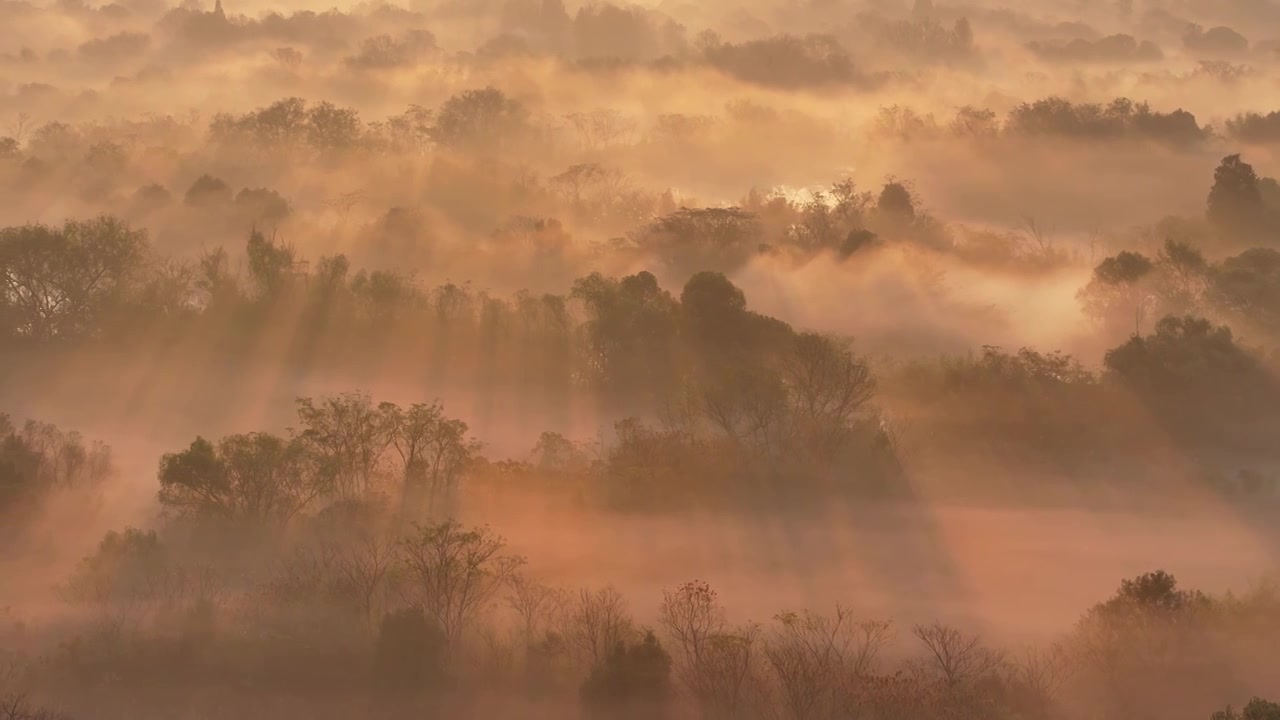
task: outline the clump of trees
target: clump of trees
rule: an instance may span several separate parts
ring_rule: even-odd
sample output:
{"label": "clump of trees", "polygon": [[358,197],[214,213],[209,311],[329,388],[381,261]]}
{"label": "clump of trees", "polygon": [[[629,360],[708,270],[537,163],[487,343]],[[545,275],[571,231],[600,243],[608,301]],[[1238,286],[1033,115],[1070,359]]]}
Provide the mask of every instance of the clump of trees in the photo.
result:
{"label": "clump of trees", "polygon": [[1254,112],[1244,113],[1227,120],[1225,126],[1228,134],[1234,139],[1244,142],[1258,144],[1269,144],[1280,142],[1280,111],[1273,111],[1265,114],[1261,114]]}
{"label": "clump of trees", "polygon": [[87,442],[77,433],[64,431],[50,424],[30,420],[19,426],[15,425],[6,414],[0,413],[0,526],[0,537],[10,536],[40,512],[43,504],[59,492],[81,500],[93,497],[114,473],[110,450],[104,444]]}
{"label": "clump of trees", "polygon": [[1116,34],[1096,39],[1076,38],[1066,42],[1056,41],[1035,41],[1027,43],[1027,48],[1041,58],[1056,62],[1083,63],[1116,63],[1157,62],[1163,59],[1164,55],[1159,46],[1150,41],[1139,41],[1130,34]]}
{"label": "clump of trees", "polygon": [[309,106],[304,100],[295,97],[283,99],[263,108],[238,116],[223,113],[214,116],[209,129],[210,138],[215,144],[231,146],[246,143],[263,150],[284,150],[309,148],[319,151],[334,151],[354,147],[360,139],[362,128],[357,112],[349,108],[340,108],[326,101]]}
{"label": "clump of trees", "polygon": [[[252,149],[257,152],[287,153],[308,152],[325,156],[346,152],[386,150],[395,151],[420,151],[433,142],[439,148],[462,152],[499,155],[528,138],[534,127],[525,105],[493,87],[463,91],[444,102],[436,111],[415,105],[383,121],[364,124],[356,110],[324,102],[309,104],[301,98],[289,97],[239,116],[221,112],[212,119],[208,131],[210,141],[223,151]],[[412,31],[397,40],[385,35],[367,39],[348,63],[366,70],[399,66],[434,48],[434,38],[422,31]]]}
{"label": "clump of trees", "polygon": [[1224,158],[1215,170],[1214,181],[1207,200],[1206,217],[1213,228],[1229,242],[1237,243],[1270,242],[1274,239],[1280,216],[1280,189],[1274,179],[1259,177],[1250,164],[1243,161],[1240,155],[1231,155]]}
{"label": "clump of trees", "polygon": [[1015,106],[1001,122],[993,111],[962,106],[948,122],[941,122],[931,114],[922,115],[911,109],[897,106],[882,109],[875,128],[878,133],[904,140],[939,138],[949,136],[969,139],[1064,138],[1076,140],[1102,141],[1134,138],[1179,147],[1196,147],[1214,137],[1210,128],[1200,125],[1194,115],[1182,109],[1165,112],[1152,109],[1149,104],[1119,97],[1108,103],[1075,103],[1059,97],[1049,97]]}
{"label": "clump of trees", "polygon": [[1075,104],[1060,98],[1049,98],[1029,103],[1025,103],[1012,110],[1005,124],[1005,133],[1031,135],[1042,134],[1081,138],[1114,138],[1131,135],[1176,145],[1189,145],[1201,142],[1209,137],[1208,131],[1200,126],[1192,114],[1180,109],[1167,113],[1154,111],[1145,103],[1135,103],[1125,98],[1119,98],[1104,106],[1099,104]]}
{"label": "clump of trees", "polygon": [[1280,717],[1280,705],[1260,698],[1254,697],[1238,712],[1229,706],[1226,710],[1214,713],[1210,720],[1274,720]]}
{"label": "clump of trees", "polygon": [[182,452],[166,454],[160,461],[160,504],[175,514],[208,520],[242,522],[255,526],[285,523],[316,502],[366,501],[381,491],[397,489],[402,510],[410,519],[441,511],[453,498],[458,482],[481,448],[478,442],[469,437],[467,423],[447,417],[439,404],[416,404],[406,408],[390,403],[374,404],[367,394],[351,393],[321,399],[318,403],[309,398],[298,399],[299,428],[285,438],[263,432],[228,436],[215,444],[200,437]]}
{"label": "clump of trees", "polygon": [[1232,28],[1225,26],[1217,26],[1207,29],[1197,24],[1192,24],[1187,29],[1182,38],[1184,46],[1190,50],[1208,56],[1237,56],[1247,52],[1249,45],[1248,39]]}
{"label": "clump of trees", "polygon": [[351,68],[361,70],[383,70],[410,66],[429,57],[438,50],[435,36],[430,31],[419,29],[411,29],[397,36],[382,34],[366,38],[360,44],[357,52],[344,59],[344,63]]}
{"label": "clump of trees", "polygon": [[924,65],[945,64],[958,66],[978,59],[979,51],[973,28],[968,17],[963,16],[943,21],[928,11],[912,12],[913,18],[892,19],[872,12],[859,13],[858,17],[862,38],[882,52],[899,56]]}
{"label": "clump of trees", "polygon": [[864,76],[856,70],[852,59],[836,38],[828,35],[811,35],[800,37],[789,35],[777,36],[749,41],[738,44],[725,42],[714,36],[701,37],[701,50],[703,61],[712,67],[736,79],[765,86],[786,89],[847,85],[865,82]]}
{"label": "clump of trees", "polygon": [[[718,593],[705,582],[689,582],[664,592],[655,629],[637,627],[622,597],[612,589],[568,593],[544,586],[516,571],[499,538],[488,531],[447,523],[416,528],[396,546],[376,584],[385,603],[380,622],[370,625],[355,606],[327,617],[326,625],[308,630],[310,651],[325,653],[325,661],[277,665],[296,638],[275,634],[255,638],[243,623],[221,623],[235,595],[258,598],[254,614],[296,614],[327,599],[310,591],[285,604],[281,594],[231,584],[228,574],[206,582],[221,591],[203,596],[200,613],[187,609],[178,624],[157,623],[157,612],[197,589],[193,584],[164,597],[136,596],[126,605],[104,595],[76,595],[88,613],[104,610],[150,620],[129,632],[95,636],[92,625],[80,625],[80,637],[35,671],[72,707],[79,707],[86,687],[106,673],[133,698],[150,698],[154,680],[218,690],[230,697],[284,688],[305,688],[320,703],[316,682],[334,683],[376,705],[429,696],[462,708],[482,700],[475,693],[580,703],[587,717],[670,718],[692,711],[708,717],[786,717],[801,718],[941,716],[952,717],[1127,717],[1150,710],[1167,713],[1242,691],[1235,656],[1269,665],[1264,648],[1275,641],[1273,621],[1280,606],[1273,591],[1216,597],[1180,587],[1174,576],[1160,570],[1124,580],[1112,597],[1087,610],[1075,626],[1052,641],[1018,651],[993,645],[982,636],[942,622],[916,624],[902,634],[889,622],[861,620],[838,605],[830,615],[805,610],[781,612],[768,623],[734,622]],[[162,553],[171,570],[187,560],[151,533],[112,534],[78,574],[144,587],[163,572],[153,558]],[[306,565],[281,564],[257,581],[274,589],[309,576],[342,580],[348,560],[364,552],[350,544],[325,551],[335,558]],[[1255,696],[1240,712],[1228,707],[1210,720],[1270,720],[1279,707]],[[38,713],[34,705],[15,695],[3,707]],[[248,669],[248,654],[268,658],[265,668]],[[467,617],[452,639],[441,627]],[[354,645],[333,644],[350,626]],[[442,552],[421,553],[423,542],[438,543]],[[332,662],[343,664],[343,680],[332,674]]]}
{"label": "clump of trees", "polygon": [[[592,377],[611,396],[624,398],[633,393],[658,399],[659,426],[633,419],[616,425],[618,443],[607,452],[606,467],[612,485],[628,494],[642,492],[655,498],[694,489],[681,481],[698,463],[698,473],[710,487],[744,473],[759,477],[762,490],[780,483],[771,473],[797,475],[819,482],[836,467],[861,468],[862,481],[874,486],[890,475],[875,412],[870,403],[875,384],[867,365],[838,340],[814,334],[796,333],[787,325],[747,310],[744,294],[721,274],[700,272],[687,283],[678,301],[659,289],[653,277],[644,273],[613,282],[593,275],[574,289],[589,311],[585,338]],[[705,465],[706,457],[722,457],[725,469],[713,471]],[[810,467],[801,472],[795,463],[802,457]]]}
{"label": "clump of trees", "polygon": [[144,265],[147,255],[146,233],[129,227],[118,219],[103,217],[87,221],[67,221],[60,229],[36,224],[0,229],[0,336],[26,337],[39,341],[71,339],[90,334],[117,319],[113,316],[132,293],[144,290]]}

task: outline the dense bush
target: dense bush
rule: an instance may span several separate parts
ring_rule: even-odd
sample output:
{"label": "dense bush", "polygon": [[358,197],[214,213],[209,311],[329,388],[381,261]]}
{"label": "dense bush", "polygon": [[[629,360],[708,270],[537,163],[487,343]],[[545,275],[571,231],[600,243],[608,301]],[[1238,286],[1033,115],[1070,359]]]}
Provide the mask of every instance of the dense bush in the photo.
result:
{"label": "dense bush", "polygon": [[444,635],[425,615],[419,607],[406,607],[388,613],[380,623],[375,644],[373,672],[376,682],[391,690],[420,692],[437,685],[446,677],[446,643]]}

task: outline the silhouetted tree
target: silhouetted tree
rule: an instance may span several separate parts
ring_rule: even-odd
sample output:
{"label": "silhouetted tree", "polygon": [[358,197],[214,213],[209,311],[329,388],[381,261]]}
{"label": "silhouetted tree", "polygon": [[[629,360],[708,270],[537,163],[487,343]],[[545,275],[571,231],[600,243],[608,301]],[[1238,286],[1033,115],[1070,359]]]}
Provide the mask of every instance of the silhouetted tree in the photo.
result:
{"label": "silhouetted tree", "polygon": [[400,560],[407,574],[409,595],[440,627],[450,648],[456,651],[463,634],[493,601],[524,560],[517,556],[503,554],[506,542],[486,527],[468,530],[454,520],[433,525],[417,526],[412,534],[400,543]]}
{"label": "silhouetted tree", "polygon": [[528,130],[527,112],[520,103],[509,98],[496,88],[489,87],[478,90],[469,90],[450,98],[438,111],[430,132],[432,139],[441,146],[457,150],[472,151],[482,150],[498,154]]}
{"label": "silhouetted tree", "polygon": [[1254,356],[1237,344],[1230,329],[1193,316],[1169,317],[1159,320],[1152,335],[1135,337],[1106,353],[1105,364],[1112,375],[1134,391],[1156,410],[1161,422],[1188,434],[1185,441],[1238,443],[1240,447],[1263,442],[1271,424],[1262,422],[1265,411],[1278,399],[1276,382]]}
{"label": "silhouetted tree", "polygon": [[1224,711],[1215,712],[1209,720],[1280,720],[1280,704],[1274,703],[1255,697],[1239,712],[1234,711],[1230,706]]}
{"label": "silhouetted tree", "polygon": [[581,696],[589,717],[597,718],[659,719],[667,716],[670,693],[671,658],[650,630],[637,642],[620,642],[612,648],[604,662],[593,670],[581,686]]}
{"label": "silhouetted tree", "polygon": [[290,214],[290,205],[278,192],[265,188],[243,188],[235,195],[235,206],[254,223],[277,224]]}
{"label": "silhouetted tree", "polygon": [[66,595],[72,600],[99,604],[118,603],[153,600],[160,589],[161,581],[170,568],[172,558],[154,531],[145,531],[128,527],[124,532],[109,531],[100,542],[94,553],[81,560],[66,586]]}
{"label": "silhouetted tree", "polygon": [[10,334],[42,341],[94,334],[109,314],[121,306],[142,271],[147,252],[146,231],[134,230],[119,220],[106,216],[87,221],[68,221],[60,229],[37,224],[0,229],[0,320],[7,320],[9,326],[0,328],[0,334]]}
{"label": "silhouetted tree", "polygon": [[207,174],[196,179],[185,193],[184,201],[187,205],[197,207],[211,207],[230,203],[232,199],[232,191],[225,181]]}
{"label": "silhouetted tree", "polygon": [[352,392],[322,398],[318,403],[310,398],[298,398],[297,413],[301,426],[298,439],[307,445],[318,459],[324,472],[331,475],[332,490],[341,498],[350,499],[364,497],[373,490],[379,463],[393,439],[394,421],[382,408],[374,406],[368,394]]}
{"label": "silhouetted tree", "polygon": [[331,489],[329,474],[322,472],[317,462],[300,442],[287,440],[265,433],[224,437],[216,446],[203,438],[197,438],[184,452],[164,454],[160,462],[159,478],[160,482],[159,500],[166,509],[179,515],[220,520],[244,520],[255,524],[284,522]]}
{"label": "silhouetted tree", "polygon": [[439,683],[445,674],[447,642],[443,632],[416,606],[396,610],[386,615],[379,626],[374,653],[374,674],[375,682],[391,690],[403,692],[421,691]]}
{"label": "silhouetted tree", "polygon": [[1155,300],[1149,280],[1156,265],[1148,258],[1137,252],[1124,251],[1105,259],[1095,267],[1090,283],[1077,294],[1087,314],[1103,323],[1111,323],[1123,326],[1132,320],[1135,333],[1139,332],[1151,302]]}
{"label": "silhouetted tree", "polygon": [[49,709],[31,703],[25,695],[11,694],[0,696],[0,720],[71,720],[66,716]]}
{"label": "silhouetted tree", "polygon": [[1210,270],[1210,285],[1206,292],[1210,300],[1215,306],[1232,314],[1242,322],[1255,325],[1275,334],[1280,334],[1280,251],[1267,248],[1253,248],[1235,256],[1226,258]]}
{"label": "silhouetted tree", "polygon": [[318,150],[336,151],[351,148],[359,142],[362,131],[362,126],[357,111],[351,108],[340,108],[328,102],[320,102],[308,109],[306,117],[306,139],[310,146]]}
{"label": "silhouetted tree", "polygon": [[289,246],[276,243],[255,229],[250,234],[246,247],[249,274],[261,297],[265,299],[275,299],[279,296],[293,277],[295,258],[293,249]]}
{"label": "silhouetted tree", "polygon": [[583,336],[585,371],[614,399],[664,393],[674,386],[677,371],[675,360],[677,331],[676,302],[667,291],[660,288],[655,277],[646,271],[619,280],[609,279],[597,273],[575,281],[570,297],[583,303],[587,312],[587,319],[580,331]]}
{"label": "silhouetted tree", "polygon": [[657,219],[632,234],[632,239],[641,249],[655,253],[667,263],[680,271],[724,271],[735,269],[760,250],[762,232],[758,219],[753,213],[737,208],[683,208],[673,213]]}
{"label": "silhouetted tree", "polygon": [[400,456],[403,470],[402,511],[408,517],[415,517],[425,502],[434,512],[442,509],[439,504],[450,499],[463,473],[475,459],[481,447],[479,442],[468,436],[468,425],[463,421],[447,417],[439,404],[413,404],[406,409],[384,402],[379,408],[385,419],[391,445]]}
{"label": "silhouetted tree", "polygon": [[914,200],[910,192],[903,184],[896,182],[890,182],[884,186],[877,200],[876,209],[879,218],[885,222],[889,228],[900,230],[910,225],[916,218]]}
{"label": "silhouetted tree", "polygon": [[1257,238],[1266,228],[1266,218],[1265,207],[1259,189],[1259,180],[1252,166],[1242,161],[1239,154],[1225,157],[1215,171],[1214,182],[1208,197],[1206,216],[1208,220],[1219,233],[1229,239],[1237,241],[1249,241]]}

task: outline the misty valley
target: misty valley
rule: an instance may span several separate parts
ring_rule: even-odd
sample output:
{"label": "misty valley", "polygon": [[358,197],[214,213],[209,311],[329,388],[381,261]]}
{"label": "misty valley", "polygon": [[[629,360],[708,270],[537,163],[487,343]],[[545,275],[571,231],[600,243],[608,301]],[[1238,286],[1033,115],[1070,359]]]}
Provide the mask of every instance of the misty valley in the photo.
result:
{"label": "misty valley", "polygon": [[687,720],[1280,720],[1280,21],[1280,0],[398,0],[311,6],[301,0],[0,0],[0,720],[387,718]]}

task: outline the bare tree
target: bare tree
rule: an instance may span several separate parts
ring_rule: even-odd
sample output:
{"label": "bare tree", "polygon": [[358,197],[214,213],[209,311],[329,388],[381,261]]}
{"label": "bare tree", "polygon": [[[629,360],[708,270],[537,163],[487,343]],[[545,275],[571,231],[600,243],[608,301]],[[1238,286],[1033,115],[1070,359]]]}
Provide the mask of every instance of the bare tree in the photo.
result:
{"label": "bare tree", "polygon": [[469,427],[465,422],[445,416],[443,408],[439,403],[410,405],[406,410],[390,403],[383,403],[379,409],[388,420],[392,445],[399,455],[403,464],[404,494],[402,511],[413,515],[420,500],[434,506],[454,492],[464,470],[480,450],[481,444],[468,436]]}
{"label": "bare tree", "polygon": [[1047,647],[1030,647],[1024,650],[1012,663],[1013,676],[1032,693],[1045,700],[1053,700],[1071,674],[1070,656],[1065,646],[1059,643],[1055,643]]}
{"label": "bare tree", "polygon": [[531,579],[523,574],[515,573],[509,583],[510,590],[506,600],[508,606],[516,615],[519,621],[519,632],[523,641],[526,645],[534,643],[553,620],[564,612],[567,600],[563,592],[557,588],[550,587]]}
{"label": "bare tree", "polygon": [[28,701],[25,695],[7,695],[0,698],[0,720],[58,720],[64,716],[52,711],[34,706]]}
{"label": "bare tree", "polygon": [[718,601],[718,594],[706,582],[693,581],[680,586],[674,591],[664,591],[664,598],[660,608],[660,622],[677,644],[677,649],[689,664],[697,665],[710,637],[723,631],[726,623],[724,612]]}
{"label": "bare tree", "polygon": [[367,622],[372,625],[374,621],[374,602],[379,592],[384,586],[395,564],[396,554],[394,545],[371,536],[358,546],[344,549],[338,557],[337,564],[340,572],[359,599]]}
{"label": "bare tree", "polygon": [[356,605],[353,588],[348,585],[339,564],[340,551],[336,546],[322,545],[317,547],[299,547],[275,563],[272,574],[262,589],[265,598],[274,604],[286,607],[306,607],[318,604],[329,604],[333,607],[354,611]]}
{"label": "bare tree", "polygon": [[576,206],[582,202],[583,196],[589,186],[595,183],[602,182],[609,171],[597,163],[586,163],[572,166],[562,173],[551,178],[550,183],[571,203]]}
{"label": "bare tree", "polygon": [[326,470],[332,474],[334,490],[341,498],[359,498],[371,491],[380,460],[392,440],[393,424],[381,407],[375,407],[367,394],[353,392],[322,398],[318,403],[309,398],[298,398],[297,403],[298,416],[303,427],[300,438],[315,450],[322,459]]}
{"label": "bare tree", "polygon": [[735,628],[729,626],[715,591],[706,582],[695,581],[684,584],[674,591],[666,591],[660,609],[659,621],[675,642],[678,658],[677,670],[681,680],[708,717],[739,718],[746,715],[756,699],[752,693],[760,688],[757,672],[759,667],[757,652],[759,627],[750,624]]}
{"label": "bare tree", "polygon": [[566,631],[567,638],[579,656],[593,668],[601,667],[614,648],[631,637],[634,632],[634,625],[627,611],[624,597],[613,586],[607,586],[595,592],[582,588],[577,600],[570,609]]}
{"label": "bare tree", "polygon": [[26,137],[32,126],[31,118],[29,114],[25,112],[19,112],[9,127],[9,134],[20,146]]}
{"label": "bare tree", "polygon": [[875,388],[875,381],[868,365],[852,353],[846,345],[834,339],[812,333],[804,333],[796,337],[793,351],[784,364],[783,371],[792,410],[801,426],[813,440],[817,449],[823,452],[834,452],[842,443],[873,395]]}
{"label": "bare tree", "polygon": [[409,575],[411,600],[421,605],[438,623],[450,646],[456,648],[464,631],[484,611],[524,561],[521,557],[502,554],[506,546],[504,539],[485,527],[468,530],[455,520],[433,525],[415,527],[415,533],[400,543],[399,560]]}
{"label": "bare tree", "polygon": [[967,636],[957,629],[940,623],[915,626],[913,633],[929,651],[933,666],[947,686],[953,688],[980,678],[994,671],[1004,663],[1004,655],[1000,652],[986,647],[978,636]]}
{"label": "bare tree", "polygon": [[623,141],[628,134],[634,131],[636,123],[620,115],[617,111],[604,109],[587,113],[572,113],[565,117],[575,129],[582,149],[591,152],[611,147]]}
{"label": "bare tree", "polygon": [[775,617],[775,624],[765,642],[764,652],[770,668],[779,684],[782,702],[788,717],[800,720],[817,717],[828,717],[839,706],[841,693],[853,682],[873,671],[877,656],[892,638],[891,625],[883,622],[855,622],[849,610],[837,606],[833,616],[827,617],[807,613],[784,613]]}
{"label": "bare tree", "polygon": [[757,715],[763,702],[760,694],[764,689],[759,652],[760,627],[754,624],[746,624],[738,627],[726,629],[709,637],[704,647],[699,666],[689,678],[694,680],[695,695],[706,717],[736,720]]}
{"label": "bare tree", "polygon": [[356,190],[342,193],[330,198],[323,200],[321,204],[325,207],[335,212],[339,215],[340,222],[345,222],[352,209],[365,200],[365,191],[361,189]]}
{"label": "bare tree", "polygon": [[1033,246],[1034,251],[1040,255],[1049,255],[1054,252],[1055,244],[1052,237],[1053,229],[1042,225],[1034,215],[1029,214],[1021,216],[1021,224],[1024,240]]}
{"label": "bare tree", "polygon": [[517,656],[509,635],[501,632],[494,625],[483,623],[476,627],[476,634],[483,652],[479,656],[479,671],[482,676],[489,678],[503,678],[508,680],[512,677],[517,664]]}

